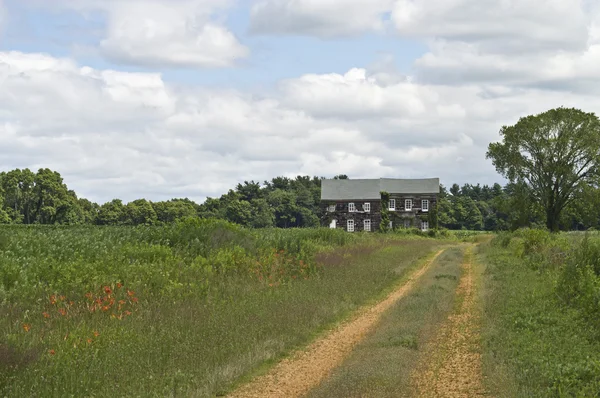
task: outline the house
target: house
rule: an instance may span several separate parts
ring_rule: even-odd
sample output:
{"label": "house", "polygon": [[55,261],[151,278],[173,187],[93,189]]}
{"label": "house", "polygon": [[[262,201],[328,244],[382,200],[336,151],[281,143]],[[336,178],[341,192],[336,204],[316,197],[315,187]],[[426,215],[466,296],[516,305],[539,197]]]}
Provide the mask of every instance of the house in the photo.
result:
{"label": "house", "polygon": [[382,195],[382,191],[390,195],[387,204],[389,223],[391,228],[418,228],[422,230],[428,230],[436,222],[432,218],[435,210],[440,189],[439,178],[417,179],[401,179],[382,178],[378,179],[323,179],[321,187],[321,204],[324,216],[324,224],[334,228],[344,229],[349,232],[362,231],[378,231],[382,220],[382,203],[386,202]]}

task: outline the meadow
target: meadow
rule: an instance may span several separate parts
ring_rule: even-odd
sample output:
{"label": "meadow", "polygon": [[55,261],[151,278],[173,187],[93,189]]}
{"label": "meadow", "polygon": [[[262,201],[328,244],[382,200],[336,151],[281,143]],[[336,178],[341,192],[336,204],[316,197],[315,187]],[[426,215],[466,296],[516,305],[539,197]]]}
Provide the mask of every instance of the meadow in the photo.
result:
{"label": "meadow", "polygon": [[0,231],[0,396],[103,396],[115,393],[120,396],[211,396],[223,394],[311,339],[364,304],[375,300],[407,274],[419,261],[445,242],[409,234],[352,234],[328,229],[250,230],[223,221],[195,219],[159,227],[115,227],[5,226]]}
{"label": "meadow", "polygon": [[490,243],[480,246],[480,259],[486,266],[484,277],[484,310],[483,333],[484,371],[487,376],[488,388],[496,397],[585,397],[598,396],[600,384],[600,236],[596,233],[573,233],[551,234],[545,231],[524,229],[511,233],[501,233]]}

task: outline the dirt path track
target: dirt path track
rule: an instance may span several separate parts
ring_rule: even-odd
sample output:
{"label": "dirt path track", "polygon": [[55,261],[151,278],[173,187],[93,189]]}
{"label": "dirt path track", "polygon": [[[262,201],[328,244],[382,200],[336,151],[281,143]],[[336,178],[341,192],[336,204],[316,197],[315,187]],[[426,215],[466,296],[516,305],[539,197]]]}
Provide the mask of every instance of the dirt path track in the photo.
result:
{"label": "dirt path track", "polygon": [[358,316],[347,322],[342,324],[325,336],[312,343],[306,350],[297,352],[279,363],[268,373],[255,379],[231,394],[229,398],[270,397],[298,397],[306,393],[321,382],[336,367],[348,356],[356,344],[360,342],[376,325],[383,313],[412,289],[415,283],[444,250],[440,250],[424,265],[414,272],[405,283],[376,305],[358,311]]}
{"label": "dirt path track", "polygon": [[452,314],[441,328],[425,356],[425,360],[413,375],[413,384],[417,396],[430,398],[437,397],[480,397],[485,395],[482,383],[481,355],[479,344],[479,311],[476,298],[476,284],[473,267],[473,246],[466,248],[465,259],[463,265],[463,275],[456,293],[462,300],[459,308]]}

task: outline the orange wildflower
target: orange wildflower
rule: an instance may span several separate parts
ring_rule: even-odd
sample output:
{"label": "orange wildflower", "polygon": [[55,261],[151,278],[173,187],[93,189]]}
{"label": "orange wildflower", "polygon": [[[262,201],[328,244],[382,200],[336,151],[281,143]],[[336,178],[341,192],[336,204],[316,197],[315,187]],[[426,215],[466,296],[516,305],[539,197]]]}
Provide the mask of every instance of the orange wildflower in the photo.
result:
{"label": "orange wildflower", "polygon": [[56,297],[55,295],[51,295],[49,299],[52,305],[53,303],[53,306],[56,302]]}
{"label": "orange wildflower", "polygon": [[85,297],[91,299],[93,296],[94,295],[90,292],[89,292],[85,294]]}
{"label": "orange wildflower", "polygon": [[94,337],[98,337],[100,335],[98,331],[94,331],[93,333]]}
{"label": "orange wildflower", "polygon": [[64,316],[66,315],[66,310],[63,308],[61,308],[58,310],[61,315]]}
{"label": "orange wildflower", "polygon": [[23,328],[25,332],[29,332],[30,328],[31,330],[31,325],[29,324],[23,324]]}
{"label": "orange wildflower", "polygon": [[122,288],[123,286],[123,284],[119,282],[117,284],[117,288]]}
{"label": "orange wildflower", "polygon": [[90,338],[88,338],[87,341],[88,344],[91,344],[92,343],[92,339]]}
{"label": "orange wildflower", "polygon": [[110,308],[110,306],[103,306],[102,309],[102,311],[106,311],[105,312],[109,310]]}
{"label": "orange wildflower", "polygon": [[133,313],[130,311],[125,311],[125,314],[129,316],[130,315]]}
{"label": "orange wildflower", "polygon": [[105,286],[104,288],[104,292],[107,294],[111,294],[112,292],[111,288],[109,286]]}
{"label": "orange wildflower", "polygon": [[44,312],[41,314],[45,317],[43,318],[50,318],[50,314],[46,312]]}
{"label": "orange wildflower", "polygon": [[119,302],[117,302],[121,305],[123,305],[127,302],[124,300],[119,300]]}
{"label": "orange wildflower", "polygon": [[49,352],[50,355],[55,355],[55,353],[56,353],[54,349],[50,349]]}
{"label": "orange wildflower", "polygon": [[127,293],[130,297],[133,297],[135,294],[135,292],[130,290],[128,290]]}
{"label": "orange wildflower", "polygon": [[73,306],[74,304],[73,300],[72,302],[71,300],[69,303],[70,306]]}
{"label": "orange wildflower", "polygon": [[136,303],[138,302],[138,298],[137,297],[133,297],[132,300],[135,304]]}
{"label": "orange wildflower", "polygon": [[66,298],[66,296],[62,295],[58,298],[62,301],[64,301]]}

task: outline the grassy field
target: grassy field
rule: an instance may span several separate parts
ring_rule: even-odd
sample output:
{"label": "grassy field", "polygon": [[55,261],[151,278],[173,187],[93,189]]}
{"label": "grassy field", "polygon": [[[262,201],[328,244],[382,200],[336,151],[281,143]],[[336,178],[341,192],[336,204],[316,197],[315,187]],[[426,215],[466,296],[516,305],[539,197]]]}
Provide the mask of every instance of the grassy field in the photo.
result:
{"label": "grassy field", "polygon": [[250,231],[223,222],[193,221],[166,227],[94,227],[47,228],[7,227],[0,230],[0,395],[5,396],[165,396],[212,396],[223,393],[295,348],[305,344],[318,333],[379,295],[405,275],[412,265],[440,245],[442,241],[408,236],[352,234],[324,229]]}
{"label": "grassy field", "polygon": [[482,246],[481,261],[487,264],[484,279],[485,304],[483,337],[484,369],[489,389],[496,397],[597,397],[600,390],[600,335],[598,325],[600,318],[600,280],[597,266],[600,259],[600,240],[597,235],[584,240],[583,235],[565,234],[554,236],[542,231],[521,231],[514,234],[501,234],[490,244]]}
{"label": "grassy field", "polygon": [[447,250],[440,256],[418,282],[410,294],[401,300],[389,311],[383,317],[376,331],[360,344],[342,366],[335,370],[331,377],[308,395],[312,397],[349,397],[353,396],[390,397],[410,396],[412,392],[411,385],[411,373],[421,358],[426,346],[455,304],[454,295],[461,273],[461,264],[463,256],[463,249],[455,247]]}

